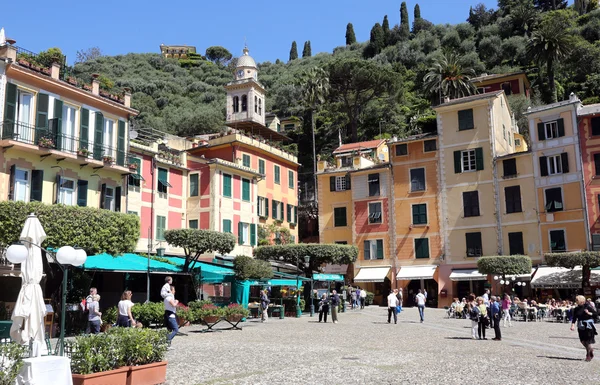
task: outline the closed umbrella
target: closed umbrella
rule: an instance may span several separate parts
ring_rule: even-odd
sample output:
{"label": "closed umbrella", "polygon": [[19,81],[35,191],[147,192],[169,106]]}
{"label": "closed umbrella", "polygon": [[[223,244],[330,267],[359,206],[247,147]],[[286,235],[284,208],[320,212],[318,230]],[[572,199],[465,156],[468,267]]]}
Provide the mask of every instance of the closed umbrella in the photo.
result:
{"label": "closed umbrella", "polygon": [[43,229],[39,220],[34,214],[28,216],[21,234],[20,238],[28,249],[28,255],[26,260],[21,264],[21,270],[22,286],[17,299],[11,318],[13,322],[10,332],[10,337],[18,343],[24,344],[28,343],[32,338],[35,345],[33,351],[38,353],[44,345],[45,340],[44,319],[46,311],[43,295],[40,284],[43,274],[43,266],[41,252],[40,248],[31,244],[40,245],[46,239],[46,234]]}
{"label": "closed umbrella", "polygon": [[0,28],[0,46],[5,44],[6,42],[5,32],[4,28]]}

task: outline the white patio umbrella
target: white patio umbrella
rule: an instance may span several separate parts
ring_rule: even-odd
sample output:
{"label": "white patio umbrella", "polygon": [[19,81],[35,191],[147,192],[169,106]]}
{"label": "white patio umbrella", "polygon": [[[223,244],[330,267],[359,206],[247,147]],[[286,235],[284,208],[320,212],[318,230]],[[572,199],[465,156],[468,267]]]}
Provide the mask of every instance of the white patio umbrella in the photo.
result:
{"label": "white patio umbrella", "polygon": [[[34,345],[40,344],[33,347],[34,355],[44,349],[45,339],[44,320],[46,313],[46,308],[40,283],[43,275],[43,266],[40,245],[46,239],[46,234],[43,229],[39,220],[33,213],[27,218],[23,229],[20,238],[24,243],[28,250],[28,255],[26,260],[21,265],[21,270],[22,286],[17,299],[12,316],[13,324],[10,331],[10,337],[18,343],[25,344],[29,343],[30,339],[33,339]],[[33,247],[32,243],[38,245]]]}
{"label": "white patio umbrella", "polygon": [[1,28],[0,31],[0,46],[5,44],[6,43],[6,39],[5,32],[4,28]]}

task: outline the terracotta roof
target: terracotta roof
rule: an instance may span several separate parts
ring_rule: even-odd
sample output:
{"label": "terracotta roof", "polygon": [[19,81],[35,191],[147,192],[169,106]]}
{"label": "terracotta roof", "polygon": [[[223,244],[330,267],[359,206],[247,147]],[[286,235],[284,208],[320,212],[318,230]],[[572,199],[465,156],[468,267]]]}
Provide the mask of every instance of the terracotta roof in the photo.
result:
{"label": "terracotta roof", "polygon": [[478,94],[460,98],[452,99],[449,101],[433,107],[434,110],[448,106],[457,105],[457,104],[466,103],[479,100],[490,99],[498,96],[505,92],[501,90],[499,91],[491,92],[482,94]]}
{"label": "terracotta roof", "polygon": [[521,71],[522,72],[516,72],[501,74],[494,74],[482,75],[471,79],[472,82],[475,83],[491,80],[495,79],[499,79],[512,76],[519,75],[526,75],[526,73]]}
{"label": "terracotta roof", "polygon": [[380,139],[378,140],[374,140],[361,142],[344,144],[339,147],[333,151],[334,154],[339,153],[343,153],[355,150],[362,149],[370,149],[375,148],[382,144],[386,140]]}
{"label": "terracotta roof", "polygon": [[437,137],[437,133],[420,133],[422,134],[418,134],[403,138],[398,138],[397,140],[393,140],[389,142],[391,144],[408,142]]}

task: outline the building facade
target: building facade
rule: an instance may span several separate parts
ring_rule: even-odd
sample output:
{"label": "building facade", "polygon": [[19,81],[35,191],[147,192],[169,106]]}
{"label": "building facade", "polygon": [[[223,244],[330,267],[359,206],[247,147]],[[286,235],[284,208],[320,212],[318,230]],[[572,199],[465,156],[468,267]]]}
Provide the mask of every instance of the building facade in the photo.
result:
{"label": "building facade", "polygon": [[491,92],[504,91],[505,96],[522,94],[529,98],[530,94],[530,82],[529,82],[525,72],[513,72],[515,73],[483,75],[471,79],[480,94]]}
{"label": "building facade", "polygon": [[600,104],[595,104],[584,106],[578,110],[578,115],[579,127],[578,131],[581,150],[583,175],[585,188],[585,202],[587,209],[587,217],[588,227],[590,231],[591,249],[595,251],[600,251]]}

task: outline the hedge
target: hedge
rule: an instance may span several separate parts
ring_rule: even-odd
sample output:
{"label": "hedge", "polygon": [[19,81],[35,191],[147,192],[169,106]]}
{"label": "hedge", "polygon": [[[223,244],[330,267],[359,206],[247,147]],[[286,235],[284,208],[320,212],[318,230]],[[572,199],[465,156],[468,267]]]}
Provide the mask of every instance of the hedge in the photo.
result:
{"label": "hedge", "polygon": [[140,235],[140,225],[138,216],[131,214],[118,213],[107,210],[76,206],[56,205],[49,205],[38,202],[27,203],[23,202],[5,201],[0,203],[0,248],[5,248],[18,240],[27,217],[31,213],[36,213],[47,235],[46,239],[41,246],[57,248],[67,245],[82,247],[89,256],[105,252],[112,255],[118,255],[134,251]]}
{"label": "hedge", "polygon": [[311,271],[319,269],[324,264],[330,263],[339,265],[353,263],[358,258],[358,249],[356,246],[335,244],[290,244],[286,245],[274,245],[257,247],[254,251],[254,257],[263,260],[274,260],[279,261],[281,257],[284,262],[296,265],[297,257],[300,263],[304,263],[304,256],[310,256],[310,266],[306,267],[306,271]]}
{"label": "hedge", "polygon": [[216,252],[224,255],[230,252],[234,249],[237,240],[233,234],[201,229],[177,229],[165,231],[165,239],[170,246],[183,248],[185,253],[186,259],[184,267],[184,272],[189,271],[190,264],[198,259],[202,254],[210,252]]}
{"label": "hedge", "polygon": [[600,266],[600,252],[586,251],[573,253],[551,253],[545,254],[546,263],[551,266],[563,267],[572,269],[577,266],[588,266],[593,268]]}
{"label": "hedge", "polygon": [[514,255],[510,256],[491,256],[481,257],[477,262],[477,267],[480,273],[485,274],[491,274],[514,275],[529,274],[531,273],[532,265],[530,257],[521,255]]}

